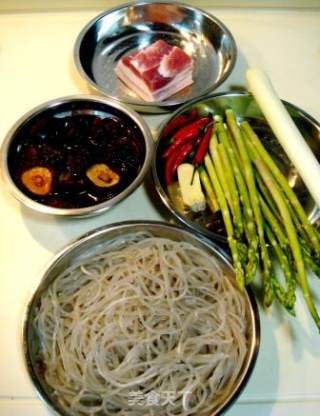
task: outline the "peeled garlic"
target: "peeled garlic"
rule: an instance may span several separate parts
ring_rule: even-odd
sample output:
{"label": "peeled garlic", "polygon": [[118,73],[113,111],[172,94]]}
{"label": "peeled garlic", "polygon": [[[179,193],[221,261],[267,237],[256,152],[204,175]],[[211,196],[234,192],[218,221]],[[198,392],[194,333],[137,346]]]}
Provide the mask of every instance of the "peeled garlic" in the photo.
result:
{"label": "peeled garlic", "polygon": [[191,164],[187,163],[183,163],[177,168],[178,179],[183,201],[192,211],[197,212],[204,210],[206,206],[206,201],[204,193],[202,191],[199,175],[197,171],[194,172],[195,167]]}

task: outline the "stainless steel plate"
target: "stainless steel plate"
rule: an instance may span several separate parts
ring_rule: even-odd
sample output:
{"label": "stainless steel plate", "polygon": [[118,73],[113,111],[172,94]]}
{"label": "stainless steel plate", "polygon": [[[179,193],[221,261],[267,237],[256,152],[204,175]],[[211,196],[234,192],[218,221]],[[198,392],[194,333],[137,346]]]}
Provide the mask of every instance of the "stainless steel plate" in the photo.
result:
{"label": "stainless steel plate", "polygon": [[[3,180],[8,190],[16,199],[29,208],[44,214],[63,216],[79,217],[96,215],[113,207],[133,192],[141,183],[150,167],[154,145],[149,127],[141,116],[130,108],[116,101],[99,96],[85,95],[74,95],[76,96],[61,97],[44,103],[31,110],[21,117],[12,127],[7,134],[5,139],[0,149],[0,171],[2,174]],[[80,115],[92,115],[102,117],[107,117],[116,116],[122,119],[126,125],[131,125],[135,127],[141,137],[141,141],[145,149],[142,165],[136,176],[128,186],[113,197],[97,204],[92,204],[88,206],[77,208],[63,208],[51,206],[38,202],[20,188],[14,180],[10,170],[9,156],[11,150],[14,146],[15,140],[20,131],[26,131],[24,140],[29,140],[28,129],[40,121],[56,118],[79,116]],[[108,136],[104,139],[108,140]]]}
{"label": "stainless steel plate", "polygon": [[[150,232],[153,236],[171,239],[175,241],[185,241],[207,252],[218,260],[226,273],[233,279],[234,271],[227,257],[211,243],[197,236],[182,228],[164,223],[151,221],[134,221],[114,224],[95,230],[85,235],[62,250],[52,261],[44,274],[40,284],[28,306],[24,326],[24,356],[29,374],[42,399],[54,410],[59,414],[65,416],[70,416],[69,412],[61,406],[59,398],[45,382],[41,354],[41,341],[37,335],[33,324],[41,296],[63,270],[80,259],[88,258],[105,249],[110,241],[116,238],[122,241],[124,235],[136,232]],[[217,415],[234,401],[244,387],[250,376],[257,357],[260,341],[260,324],[258,308],[250,289],[242,293],[246,300],[248,325],[248,349],[246,359],[233,388],[230,394],[212,414]]]}
{"label": "stainless steel plate", "polygon": [[[103,94],[133,106],[138,110],[144,112],[160,112],[167,111],[192,99],[204,95],[218,87],[226,78],[233,68],[237,54],[235,41],[227,28],[218,19],[204,11],[186,5],[164,1],[158,2],[151,2],[146,1],[126,4],[105,12],[94,19],[82,30],[77,39],[74,51],[74,57],[76,65],[81,74],[93,88]],[[119,81],[114,71],[115,66],[121,57],[146,47],[159,39],[162,39],[185,50],[194,60],[194,83],[175,95],[161,102],[148,103],[140,98]]]}
{"label": "stainless steel plate", "polygon": [[[201,102],[204,107],[208,107],[214,114],[223,116],[226,109],[231,108],[237,116],[238,120],[248,120],[283,173],[288,179],[290,185],[294,190],[308,215],[311,222],[315,222],[319,217],[319,210],[304,184],[296,169],[291,163],[278,141],[275,137],[263,115],[258,105],[252,96],[246,93],[220,93],[197,100],[196,100],[184,106],[178,110],[160,126],[153,163],[153,175],[157,192],[160,196],[162,201],[172,214],[176,218],[185,225],[199,232],[204,233],[207,237],[215,239],[221,242],[226,243],[225,231],[222,225],[222,218],[214,218],[211,212],[208,208],[204,211],[200,213],[195,213],[191,211],[180,212],[169,197],[164,179],[164,165],[162,156],[164,143],[161,139],[162,130],[168,122],[178,115],[189,112],[192,107]],[[306,141],[320,162],[320,124],[305,112],[297,107],[287,102],[283,102]]]}

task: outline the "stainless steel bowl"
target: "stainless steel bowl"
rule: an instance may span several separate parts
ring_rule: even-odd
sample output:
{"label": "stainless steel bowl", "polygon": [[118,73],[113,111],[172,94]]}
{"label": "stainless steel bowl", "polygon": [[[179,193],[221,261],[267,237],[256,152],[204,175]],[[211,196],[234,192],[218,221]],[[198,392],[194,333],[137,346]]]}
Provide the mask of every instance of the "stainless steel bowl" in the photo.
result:
{"label": "stainless steel bowl", "polygon": [[[87,258],[102,250],[109,242],[115,238],[121,239],[124,235],[134,232],[150,232],[153,236],[167,238],[177,241],[185,241],[207,252],[218,260],[221,266],[232,280],[234,276],[234,272],[228,258],[210,242],[182,228],[164,223],[151,221],[134,221],[112,224],[95,230],[83,236],[69,245],[53,258],[45,272],[39,285],[28,306],[24,323],[23,344],[24,356],[28,372],[41,398],[54,410],[59,414],[65,416],[70,415],[59,404],[59,400],[45,382],[41,362],[40,341],[35,331],[33,323],[42,294],[53,282],[60,273],[78,260]],[[260,323],[258,309],[252,293],[249,289],[243,292],[247,306],[247,316],[249,329],[248,334],[248,350],[246,359],[233,388],[229,396],[222,402],[212,415],[216,415],[227,408],[236,398],[243,389],[251,374],[257,357],[260,343]]]}
{"label": "stainless steel bowl", "polygon": [[[284,151],[272,132],[259,107],[254,99],[250,94],[244,93],[233,93],[225,92],[206,97],[192,102],[182,107],[174,113],[160,126],[152,166],[152,171],[156,189],[162,201],[176,219],[185,225],[199,232],[204,233],[207,237],[215,239],[226,244],[226,238],[221,227],[219,231],[219,222],[212,225],[212,212],[208,209],[200,214],[196,214],[190,211],[187,213],[180,212],[173,203],[168,194],[164,179],[164,165],[162,156],[163,150],[163,142],[161,139],[163,128],[176,116],[184,113],[188,113],[193,106],[201,102],[205,106],[207,105],[215,114],[223,116],[226,109],[230,108],[233,109],[239,121],[244,119],[248,120],[256,132],[262,140],[264,144],[281,170],[286,175],[291,186],[294,190],[307,213],[311,222],[315,222],[319,217],[319,210],[313,200],[295,168],[291,163]],[[320,124],[309,115],[302,110],[290,103],[283,101],[283,102],[306,141],[320,162]]]}
{"label": "stainless steel bowl", "polygon": [[[131,105],[136,109],[142,112],[162,112],[170,110],[192,99],[207,94],[218,87],[228,76],[232,70],[236,59],[237,51],[235,42],[229,30],[217,18],[202,10],[186,5],[168,1],[140,1],[122,5],[104,12],[87,24],[77,38],[74,50],[74,58],[76,66],[82,76],[92,88],[109,97]],[[149,45],[160,38],[183,49],[194,58],[194,83],[189,87],[162,102],[149,103],[142,100],[126,87],[118,80],[114,71],[115,66],[121,57]]]}
{"label": "stainless steel bowl", "polygon": [[[97,214],[110,208],[125,198],[140,184],[149,168],[151,163],[154,145],[151,133],[147,125],[139,114],[118,102],[106,98],[86,95],[79,95],[59,98],[42,104],[33,109],[19,119],[9,131],[1,147],[1,165],[2,177],[9,192],[22,203],[33,210],[46,214],[52,214],[60,216],[88,216]],[[82,114],[89,115],[117,114],[120,118],[121,115],[132,122],[138,129],[141,134],[145,149],[143,162],[140,170],[137,175],[129,185],[123,190],[112,198],[94,205],[78,208],[61,208],[49,206],[35,201],[21,189],[17,185],[13,179],[9,167],[8,158],[11,147],[17,134],[26,124],[31,125],[35,119],[39,121],[43,117],[62,117]]]}

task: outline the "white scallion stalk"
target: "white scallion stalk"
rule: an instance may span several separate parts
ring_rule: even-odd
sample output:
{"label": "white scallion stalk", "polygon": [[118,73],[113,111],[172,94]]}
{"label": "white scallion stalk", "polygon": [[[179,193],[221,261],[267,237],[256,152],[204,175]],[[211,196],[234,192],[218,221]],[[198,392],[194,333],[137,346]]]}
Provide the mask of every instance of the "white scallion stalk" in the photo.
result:
{"label": "white scallion stalk", "polygon": [[270,80],[265,72],[259,69],[252,68],[247,71],[246,76],[250,92],[251,92],[256,100],[275,135],[279,141],[290,160],[296,168],[314,200],[316,204],[320,207],[320,189],[319,185],[320,179],[320,165],[315,157],[313,153],[295,124],[284,105],[278,96]]}

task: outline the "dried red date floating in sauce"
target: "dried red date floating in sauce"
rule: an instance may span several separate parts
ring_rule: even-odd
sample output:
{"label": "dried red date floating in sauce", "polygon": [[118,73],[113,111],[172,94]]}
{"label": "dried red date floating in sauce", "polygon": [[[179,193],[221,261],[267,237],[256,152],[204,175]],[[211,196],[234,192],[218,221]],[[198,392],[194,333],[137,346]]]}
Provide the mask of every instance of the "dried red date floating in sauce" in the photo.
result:
{"label": "dried red date floating in sauce", "polygon": [[[80,208],[94,205],[110,199],[120,193],[132,183],[138,174],[143,164],[145,156],[145,146],[143,137],[138,127],[130,118],[120,113],[116,115],[97,111],[98,115],[90,114],[85,110],[74,114],[70,112],[37,116],[22,126],[18,131],[11,145],[9,153],[9,170],[14,181],[19,188],[35,201],[51,206],[61,208]],[[45,178],[40,176],[45,172]]]}

